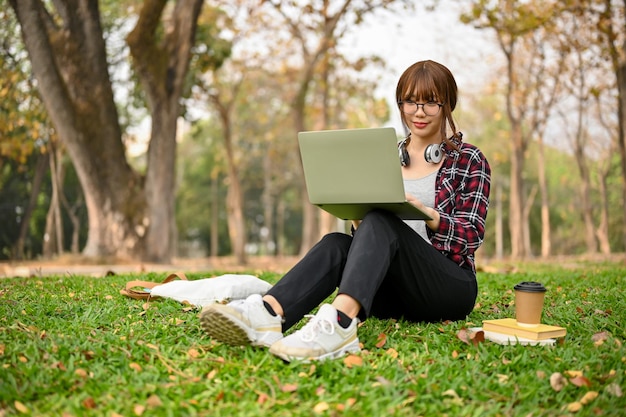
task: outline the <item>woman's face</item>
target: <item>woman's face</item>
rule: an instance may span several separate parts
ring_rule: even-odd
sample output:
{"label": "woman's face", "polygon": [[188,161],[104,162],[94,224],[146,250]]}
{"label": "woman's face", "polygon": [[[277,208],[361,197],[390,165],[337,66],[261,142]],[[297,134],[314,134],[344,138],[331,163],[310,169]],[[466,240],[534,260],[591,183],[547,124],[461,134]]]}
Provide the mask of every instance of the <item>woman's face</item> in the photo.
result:
{"label": "woman's face", "polygon": [[[404,120],[410,131],[412,138],[418,138],[421,140],[431,143],[437,143],[441,142],[441,125],[443,122],[443,116],[444,112],[440,106],[439,110],[436,115],[432,116],[428,115],[421,104],[425,104],[428,100],[412,98],[412,101],[419,104],[414,114],[409,114],[403,113]],[[441,104],[440,100],[436,102]]]}

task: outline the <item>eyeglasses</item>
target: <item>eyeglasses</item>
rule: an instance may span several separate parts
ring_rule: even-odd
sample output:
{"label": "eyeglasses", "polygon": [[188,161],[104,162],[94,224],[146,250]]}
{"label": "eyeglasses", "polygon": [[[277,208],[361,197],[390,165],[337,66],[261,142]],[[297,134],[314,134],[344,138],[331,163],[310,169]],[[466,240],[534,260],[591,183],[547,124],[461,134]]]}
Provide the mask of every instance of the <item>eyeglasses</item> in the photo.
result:
{"label": "eyeglasses", "polygon": [[417,103],[411,100],[399,101],[398,104],[402,112],[408,115],[412,115],[416,114],[419,107],[421,106],[425,114],[429,116],[434,116],[438,114],[443,104],[438,103],[434,102],[421,103]]}

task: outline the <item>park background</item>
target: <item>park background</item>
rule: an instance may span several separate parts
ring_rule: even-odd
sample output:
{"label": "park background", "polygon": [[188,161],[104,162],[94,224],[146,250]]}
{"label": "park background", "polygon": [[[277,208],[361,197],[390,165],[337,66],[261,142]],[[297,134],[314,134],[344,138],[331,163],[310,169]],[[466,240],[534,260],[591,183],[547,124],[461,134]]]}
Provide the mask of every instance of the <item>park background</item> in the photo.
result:
{"label": "park background", "polygon": [[0,259],[13,266],[33,261],[65,264],[141,262],[166,265],[192,259],[205,265],[220,265],[218,258],[230,259],[229,265],[248,265],[255,260],[298,258],[324,233],[347,226],[308,204],[296,142],[297,131],[391,126],[404,135],[394,102],[395,83],[403,70],[414,61],[431,58],[448,66],[457,77],[461,99],[455,113],[465,140],[480,147],[492,165],[492,193],[485,242],[478,255],[481,260],[552,258],[556,256],[613,257],[626,248],[626,156],[624,130],[626,91],[626,29],[623,1],[363,1],[145,1],[55,2],[0,0],[1,77],[0,151]]}

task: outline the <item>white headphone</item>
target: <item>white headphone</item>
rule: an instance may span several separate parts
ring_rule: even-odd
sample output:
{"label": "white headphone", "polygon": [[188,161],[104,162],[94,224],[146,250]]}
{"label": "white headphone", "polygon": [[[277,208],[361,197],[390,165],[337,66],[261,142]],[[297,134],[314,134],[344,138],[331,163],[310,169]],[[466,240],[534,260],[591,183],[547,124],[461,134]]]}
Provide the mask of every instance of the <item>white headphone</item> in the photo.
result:
{"label": "white headphone", "polygon": [[[443,158],[444,154],[443,149],[443,143],[438,144],[431,144],[427,146],[424,153],[424,157],[427,162],[434,164],[440,163]],[[407,143],[410,139],[410,136],[398,143],[399,156],[402,166],[408,166],[410,163],[410,157],[408,152],[406,148],[407,147]]]}
{"label": "white headphone", "polygon": [[440,163],[443,157],[443,144],[431,144],[426,147],[424,154],[424,157],[427,162],[434,164]]}

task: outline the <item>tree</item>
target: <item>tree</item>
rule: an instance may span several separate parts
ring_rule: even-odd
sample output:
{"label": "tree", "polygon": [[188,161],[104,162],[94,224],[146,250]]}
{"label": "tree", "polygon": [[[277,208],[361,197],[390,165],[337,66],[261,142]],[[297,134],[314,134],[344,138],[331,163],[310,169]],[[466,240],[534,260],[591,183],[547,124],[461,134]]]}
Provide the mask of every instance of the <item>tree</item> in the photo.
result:
{"label": "tree", "polygon": [[[622,243],[624,248],[626,248],[626,2],[623,2],[622,8],[614,4],[614,0],[600,0],[601,8],[597,25],[599,32],[603,35],[608,54],[615,77],[618,92],[617,99],[617,107],[618,131],[617,142],[620,156],[622,180],[622,206],[623,212],[622,235]],[[621,9],[621,13],[617,11]]]}
{"label": "tree", "polygon": [[[411,7],[412,2],[403,0],[367,0],[357,1],[347,0],[337,3],[326,0],[319,2],[284,2],[277,0],[263,0],[263,3],[269,3],[279,14],[299,49],[298,58],[301,62],[301,68],[297,76],[297,90],[292,99],[292,114],[294,126],[294,134],[308,129],[306,119],[306,108],[310,105],[307,101],[315,74],[320,71],[320,67],[326,54],[337,45],[347,30],[362,23],[365,16],[381,9],[389,9],[398,4]],[[319,211],[309,203],[306,193],[302,193],[303,219],[303,235],[300,253],[304,254],[318,239],[316,215]],[[298,167],[298,177],[301,191],[306,189],[301,162]],[[296,152],[297,141],[294,141],[294,152]]]}
{"label": "tree", "polygon": [[146,0],[143,4],[134,28],[127,38],[133,60],[133,66],[143,88],[150,112],[152,125],[145,176],[136,172],[126,159],[118,113],[115,105],[98,2],[94,0],[64,0],[51,3],[37,0],[8,0],[17,18],[41,96],[53,123],[73,162],[84,193],[88,213],[89,233],[83,253],[88,256],[140,257],[146,260],[167,262],[173,254],[175,232],[174,221],[174,180],[176,145],[176,122],[181,113],[180,101],[196,31],[197,19],[202,6],[202,0],[180,0],[173,3],[162,0]]}
{"label": "tree", "polygon": [[544,65],[536,65],[534,51],[523,49],[523,40],[532,36],[535,31],[549,24],[556,10],[553,2],[504,0],[493,2],[486,0],[478,0],[473,3],[471,12],[462,16],[462,21],[466,23],[472,22],[479,28],[489,28],[494,30],[501,50],[506,58],[506,110],[510,125],[511,166],[510,179],[509,222],[511,241],[511,255],[517,259],[530,255],[527,201],[523,179],[525,154],[534,134],[546,119],[543,110],[545,103],[541,103],[541,107],[537,107],[537,100],[546,86],[545,81],[551,81],[542,77],[540,72],[544,72]]}

